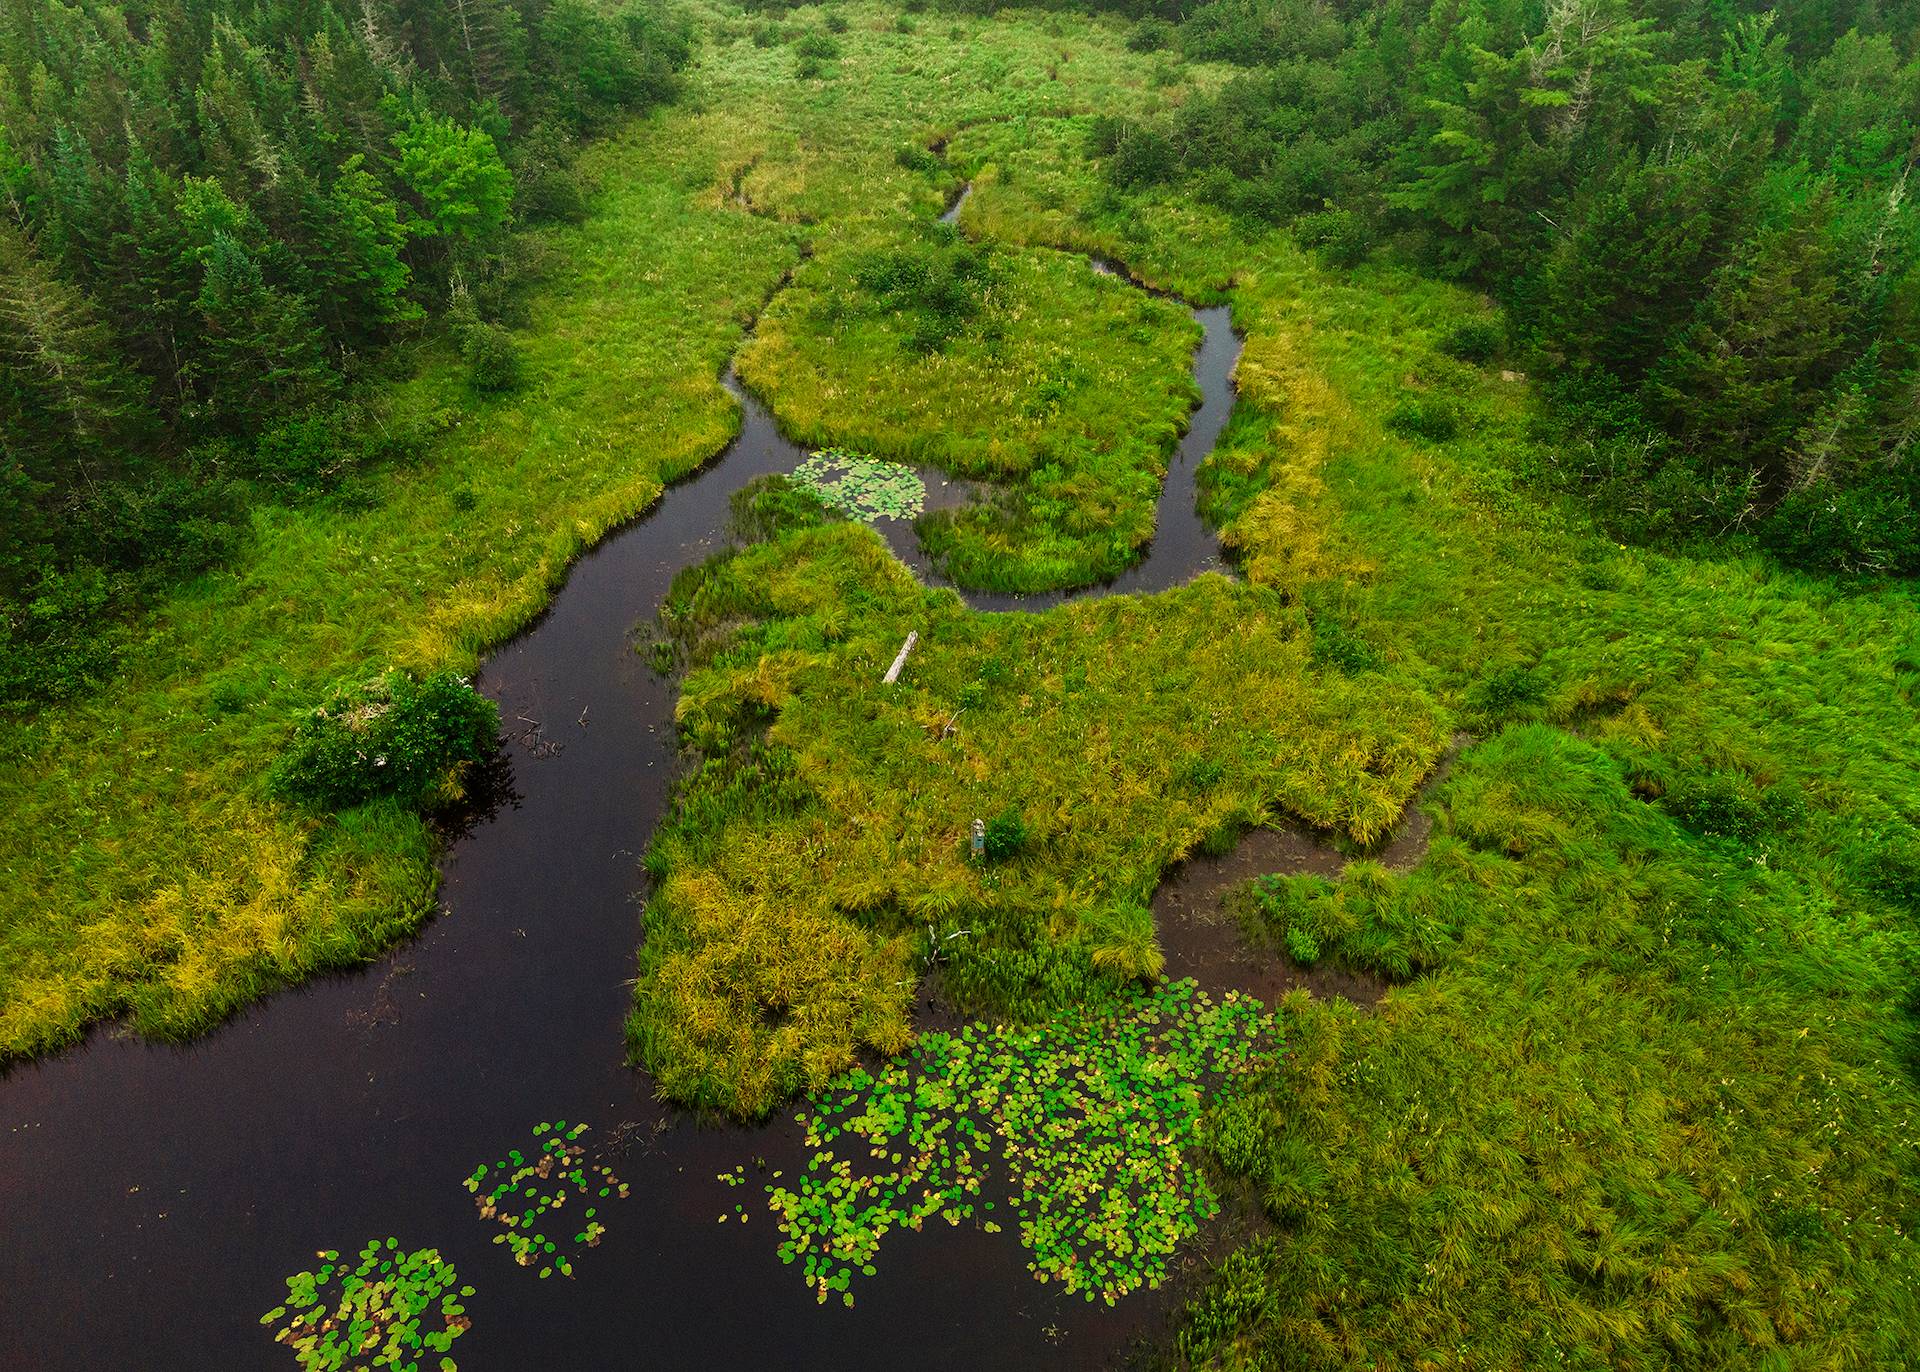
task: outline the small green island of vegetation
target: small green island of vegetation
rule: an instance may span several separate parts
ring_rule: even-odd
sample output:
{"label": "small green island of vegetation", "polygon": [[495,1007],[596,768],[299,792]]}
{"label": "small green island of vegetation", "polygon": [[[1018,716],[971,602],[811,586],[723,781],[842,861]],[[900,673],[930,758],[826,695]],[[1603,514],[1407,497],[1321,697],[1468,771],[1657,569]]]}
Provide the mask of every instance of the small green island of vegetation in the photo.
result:
{"label": "small green island of vegetation", "polygon": [[[1160,1299],[1145,1365],[1276,1370],[1920,1368],[1920,7],[1911,0],[1076,0],[1008,10],[970,0],[373,0],[352,4],[9,0],[0,43],[0,1056],[24,1076],[100,1029],[190,1043],[295,983],[380,962],[430,922],[450,847],[484,843],[517,766],[541,765],[483,665],[555,600],[580,556],[610,537],[672,551],[674,482],[720,482],[725,536],[692,538],[659,603],[626,607],[615,674],[677,748],[677,774],[602,778],[596,807],[667,794],[664,817],[623,836],[622,964],[580,972],[621,999],[591,1044],[520,1036],[548,1060],[626,1058],[639,1092],[735,1134],[731,1170],[648,1169],[657,1136],[583,1096],[503,1127],[486,1084],[421,1112],[473,1121],[460,1158],[407,1159],[486,1245],[562,1299],[618,1265],[658,1187],[734,1282],[799,1282],[838,1321],[920,1229],[980,1228],[1076,1307]],[[261,1325],[305,1367],[455,1367],[506,1314],[462,1230],[317,1236]],[[1209,978],[1205,936],[1289,988],[1264,1000]],[[1198,553],[1168,535],[1163,494],[1183,476],[1214,539]],[[1199,376],[1204,311],[1226,309],[1232,376]],[[1171,872],[1228,869],[1196,913],[1157,897]],[[1209,452],[1181,450],[1208,383],[1232,410]],[[537,943],[579,927],[532,908],[511,917]],[[1248,866],[1275,833],[1313,860]],[[1186,557],[1150,594],[1111,583]],[[780,469],[729,475],[744,447]],[[566,747],[597,746],[584,709]]]}

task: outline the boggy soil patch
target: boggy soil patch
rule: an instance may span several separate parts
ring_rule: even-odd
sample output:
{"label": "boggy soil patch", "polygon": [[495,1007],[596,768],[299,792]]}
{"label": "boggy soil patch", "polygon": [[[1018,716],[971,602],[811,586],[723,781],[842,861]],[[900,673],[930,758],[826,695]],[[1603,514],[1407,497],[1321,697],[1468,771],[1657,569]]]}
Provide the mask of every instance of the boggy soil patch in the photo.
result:
{"label": "boggy soil patch", "polygon": [[[1228,895],[1258,876],[1316,874],[1337,880],[1352,856],[1337,844],[1334,833],[1291,821],[1250,831],[1228,853],[1195,855],[1172,867],[1155,891],[1151,905],[1169,979],[1191,978],[1208,990],[1238,989],[1272,1004],[1293,989],[1303,987],[1319,998],[1340,996],[1358,1006],[1372,1007],[1391,986],[1384,978],[1323,963],[1307,968],[1275,946],[1250,943]],[[1449,772],[1468,736],[1460,733],[1412,798],[1385,844],[1370,855],[1393,871],[1411,868],[1426,854],[1433,823],[1422,804]]]}

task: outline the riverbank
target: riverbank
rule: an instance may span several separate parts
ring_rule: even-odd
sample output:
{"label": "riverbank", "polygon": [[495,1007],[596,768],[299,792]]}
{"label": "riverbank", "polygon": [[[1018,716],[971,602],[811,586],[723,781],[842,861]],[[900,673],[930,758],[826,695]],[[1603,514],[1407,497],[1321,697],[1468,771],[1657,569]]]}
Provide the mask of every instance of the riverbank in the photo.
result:
{"label": "riverbank", "polygon": [[[529,380],[517,395],[476,402],[455,359],[431,351],[390,401],[397,421],[443,432],[416,467],[382,474],[351,503],[261,512],[244,554],[175,595],[142,630],[131,669],[102,693],[6,728],[0,802],[10,820],[0,852],[0,1053],[13,1058],[70,1043],[91,1023],[116,1017],[153,1038],[189,1038],[272,988],[366,960],[418,928],[433,911],[435,837],[418,817],[379,805],[320,819],[269,799],[264,780],[292,724],[342,678],[369,677],[388,666],[472,671],[483,652],[535,618],[575,556],[722,449],[739,418],[719,379],[742,337],[826,216],[858,204],[862,213],[931,219],[949,188],[945,173],[899,161],[945,123],[1137,98],[1149,68],[1107,34],[1085,44],[1079,67],[1059,67],[1053,19],[998,26],[970,19],[915,38],[872,9],[833,80],[794,81],[786,38],[764,47],[722,12],[687,106],[648,119],[586,153],[581,170],[602,187],[586,225],[530,236],[527,251],[551,264],[518,338]],[[970,42],[991,30],[998,65],[976,63]],[[1184,398],[1184,340],[1174,334],[1172,390]]]}

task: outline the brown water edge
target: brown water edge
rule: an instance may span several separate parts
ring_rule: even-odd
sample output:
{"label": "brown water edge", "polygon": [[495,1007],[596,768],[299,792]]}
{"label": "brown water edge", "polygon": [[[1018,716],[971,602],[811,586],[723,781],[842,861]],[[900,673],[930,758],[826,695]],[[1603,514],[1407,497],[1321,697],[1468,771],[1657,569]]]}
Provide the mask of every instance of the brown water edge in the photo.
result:
{"label": "brown water edge", "polygon": [[1304,988],[1317,998],[1341,997],[1359,1007],[1372,1008],[1392,987],[1374,974],[1340,968],[1327,961],[1306,968],[1275,944],[1248,940],[1230,896],[1257,876],[1315,874],[1337,880],[1348,862],[1361,855],[1399,872],[1416,865],[1425,854],[1433,823],[1425,804],[1450,771],[1469,736],[1459,733],[1409,800],[1387,841],[1365,855],[1342,845],[1337,835],[1290,819],[1249,831],[1227,853],[1193,855],[1165,872],[1150,903],[1169,978],[1191,978],[1208,987],[1238,989],[1273,1005],[1292,990]]}

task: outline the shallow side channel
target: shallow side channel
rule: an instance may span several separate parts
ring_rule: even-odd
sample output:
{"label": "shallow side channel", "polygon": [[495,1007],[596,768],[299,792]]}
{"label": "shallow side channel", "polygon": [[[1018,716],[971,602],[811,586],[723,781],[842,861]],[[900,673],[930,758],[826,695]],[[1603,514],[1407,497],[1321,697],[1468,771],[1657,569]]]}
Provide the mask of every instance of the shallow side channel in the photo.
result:
{"label": "shallow side channel", "polygon": [[[1018,1241],[967,1227],[896,1236],[854,1309],[823,1308],[776,1254],[777,1229],[761,1207],[750,1224],[715,1225],[724,1194],[714,1175],[744,1161],[797,1170],[805,1150],[790,1123],[750,1130],[704,1126],[657,1105],[646,1077],[621,1064],[642,850],[670,797],[676,683],[656,677],[633,649],[632,625],[651,620],[675,573],[724,545],[730,493],[755,476],[791,469],[803,456],[729,377],[744,407],[744,430],[718,461],[669,490],[653,510],[579,561],[546,615],[488,661],[479,679],[512,735],[513,800],[452,843],[444,861],[443,915],[422,936],[369,968],[281,993],[189,1048],[170,1048],[103,1031],[72,1052],[14,1069],[0,1084],[0,1368],[292,1368],[258,1321],[320,1248],[354,1249],[373,1236],[440,1250],[478,1292],[466,1302],[474,1327],[452,1350],[461,1368],[893,1368],[909,1357],[931,1368],[1102,1366],[1162,1316],[1166,1298],[1143,1293],[1108,1311],[1035,1284]],[[606,1210],[607,1238],[578,1261],[576,1279],[537,1281],[490,1241],[498,1228],[478,1221],[461,1179],[552,1118],[590,1122],[588,1141],[625,1140],[613,1163],[633,1192]],[[1203,399],[1170,468],[1150,556],[1113,584],[1076,595],[1164,589],[1217,562],[1217,543],[1194,512],[1194,472],[1227,418],[1237,343],[1220,308],[1195,312],[1207,331],[1195,359]],[[1041,608],[1065,597],[967,596],[978,609]],[[886,530],[895,547],[927,572],[905,526]]]}

